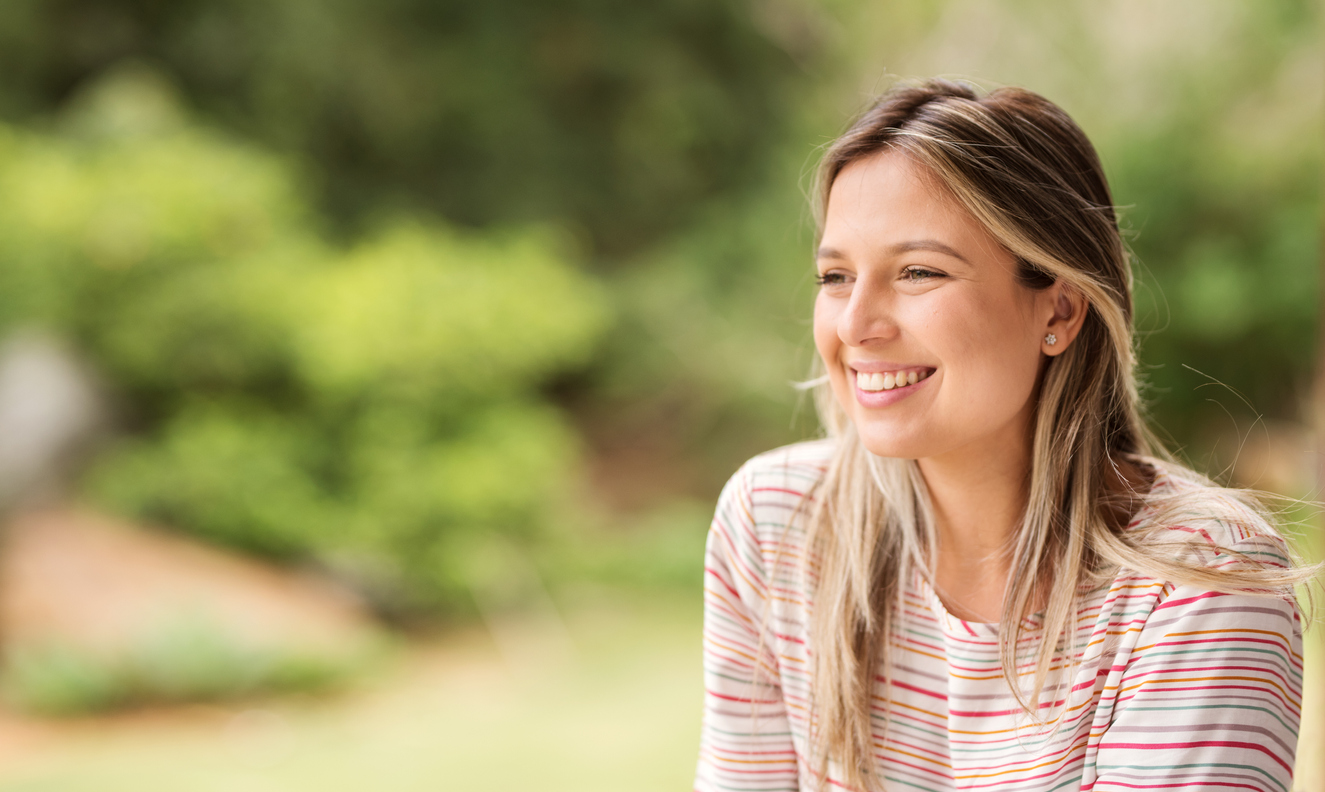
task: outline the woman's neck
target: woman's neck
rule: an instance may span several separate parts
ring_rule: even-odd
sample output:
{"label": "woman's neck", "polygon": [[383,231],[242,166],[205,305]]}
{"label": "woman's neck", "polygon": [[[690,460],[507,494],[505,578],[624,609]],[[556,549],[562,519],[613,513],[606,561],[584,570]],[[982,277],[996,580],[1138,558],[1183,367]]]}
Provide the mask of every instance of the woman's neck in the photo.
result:
{"label": "woman's neck", "polygon": [[985,451],[965,450],[961,453],[917,461],[931,497],[938,538],[935,578],[940,595],[953,614],[968,620],[995,622],[1000,615],[1014,544],[1026,506],[1030,443],[1003,442],[986,444]]}

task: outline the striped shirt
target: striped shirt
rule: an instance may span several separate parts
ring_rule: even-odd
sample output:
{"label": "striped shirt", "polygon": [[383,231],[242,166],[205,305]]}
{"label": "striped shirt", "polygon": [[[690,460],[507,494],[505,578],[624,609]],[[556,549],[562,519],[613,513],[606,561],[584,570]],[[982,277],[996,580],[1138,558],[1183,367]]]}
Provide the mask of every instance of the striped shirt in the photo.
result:
{"label": "striped shirt", "polygon": [[[875,685],[875,763],[887,790],[1226,790],[1289,791],[1300,711],[1302,668],[1301,623],[1294,603],[1271,597],[1219,594],[1122,570],[1110,585],[1086,596],[1078,613],[1077,660],[1064,682],[1047,693],[1065,712],[1054,728],[1039,726],[1024,716],[1001,673],[996,625],[964,621],[949,614],[934,591],[919,577],[907,587],[894,648],[892,690]],[[798,541],[804,534],[802,499],[822,476],[832,449],[829,440],[794,445],[754,458],[725,487],[707,540],[704,645],[705,710],[695,790],[817,790],[809,756],[809,702],[807,596],[799,574]],[[1253,514],[1242,525],[1208,520],[1170,528],[1188,538],[1197,536],[1213,566],[1219,564],[1221,546],[1273,565],[1288,564],[1281,541],[1258,530]],[[1198,486],[1159,470],[1152,491],[1157,494]],[[830,764],[827,788],[847,788]],[[776,674],[755,675],[757,653]],[[1148,519],[1143,507],[1132,527]]]}

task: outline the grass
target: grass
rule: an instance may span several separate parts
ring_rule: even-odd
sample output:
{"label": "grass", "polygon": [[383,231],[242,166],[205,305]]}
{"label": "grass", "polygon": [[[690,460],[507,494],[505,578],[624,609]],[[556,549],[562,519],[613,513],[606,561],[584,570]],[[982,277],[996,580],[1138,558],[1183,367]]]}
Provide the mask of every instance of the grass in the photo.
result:
{"label": "grass", "polygon": [[702,694],[699,646],[700,612],[694,599],[589,596],[565,609],[574,653],[556,666],[541,662],[535,638],[526,652],[507,638],[504,655],[481,633],[456,636],[402,658],[385,674],[338,699],[315,704],[283,701],[134,720],[92,720],[68,725],[44,746],[0,762],[0,791],[11,792],[346,792],[370,789],[416,792],[456,789],[477,792],[535,789],[546,792],[684,789],[692,781]]}
{"label": "grass", "polygon": [[276,693],[320,693],[335,689],[368,667],[375,652],[369,646],[332,656],[247,645],[204,617],[174,620],[142,638],[127,651],[112,655],[63,644],[21,645],[8,649],[2,682],[4,698],[12,706],[25,712],[50,716],[71,716],[154,705],[231,700]]}

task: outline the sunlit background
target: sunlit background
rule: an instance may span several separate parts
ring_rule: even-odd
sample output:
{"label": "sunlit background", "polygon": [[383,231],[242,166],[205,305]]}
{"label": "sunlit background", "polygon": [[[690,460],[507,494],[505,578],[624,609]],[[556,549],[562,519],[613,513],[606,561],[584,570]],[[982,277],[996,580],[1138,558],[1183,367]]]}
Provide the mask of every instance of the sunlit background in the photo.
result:
{"label": "sunlit background", "polygon": [[[686,790],[699,731],[701,551],[713,502],[725,478],[751,454],[816,433],[812,409],[790,385],[809,371],[810,219],[804,194],[817,149],[896,77],[940,75],[1034,88],[1067,108],[1100,148],[1135,255],[1143,370],[1154,423],[1193,465],[1227,482],[1320,499],[1315,431],[1325,78],[1319,5],[1305,0],[1073,0],[1069,2],[866,0],[280,0],[8,0],[0,5],[0,571],[0,790],[32,792],[336,792],[340,790]],[[1316,651],[1300,756],[1300,788],[1325,789],[1325,695]],[[1318,514],[1292,509],[1303,553],[1320,556]]]}

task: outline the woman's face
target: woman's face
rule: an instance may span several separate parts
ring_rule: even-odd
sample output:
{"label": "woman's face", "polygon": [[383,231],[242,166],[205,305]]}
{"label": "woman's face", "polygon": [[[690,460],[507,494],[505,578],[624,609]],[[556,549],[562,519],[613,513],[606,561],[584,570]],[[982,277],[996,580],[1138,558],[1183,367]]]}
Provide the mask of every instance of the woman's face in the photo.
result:
{"label": "woman's face", "polygon": [[1057,285],[1037,292],[1017,282],[1015,259],[930,174],[903,154],[885,151],[854,162],[841,171],[831,187],[817,264],[821,285],[814,311],[814,336],[836,397],[856,427],[866,449],[879,456],[922,459],[954,454],[1024,453],[1029,441],[1029,425],[1042,354],[1059,352],[1071,339],[1061,337],[1052,349],[1044,339],[1053,329],[1061,290]]}

